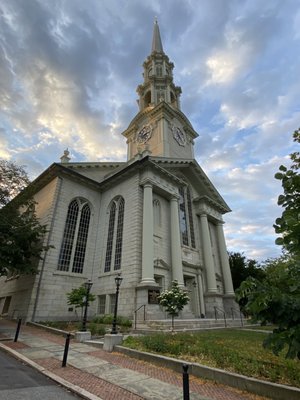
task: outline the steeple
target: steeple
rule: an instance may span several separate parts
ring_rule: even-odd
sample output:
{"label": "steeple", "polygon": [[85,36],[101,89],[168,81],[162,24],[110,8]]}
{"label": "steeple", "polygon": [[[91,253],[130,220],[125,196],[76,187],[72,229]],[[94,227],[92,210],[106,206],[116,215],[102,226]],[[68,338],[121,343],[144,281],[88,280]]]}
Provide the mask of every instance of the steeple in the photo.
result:
{"label": "steeple", "polygon": [[157,52],[160,53],[164,53],[163,50],[162,42],[161,40],[159,28],[158,24],[157,19],[155,19],[153,32],[152,47],[152,51],[151,53]]}
{"label": "steeple", "polygon": [[133,119],[126,130],[122,134],[127,138],[128,150],[128,160],[136,159],[134,157],[143,157],[147,154],[157,157],[164,157],[184,159],[194,159],[194,152],[193,148],[194,140],[198,135],[187,118],[180,110],[180,100],[181,88],[175,85],[173,81],[173,71],[174,65],[165,53],[163,47],[158,23],[155,19],[153,31],[151,52],[143,63],[143,83],[138,86],[137,91],[139,97],[138,101],[139,111]]}
{"label": "steeple", "polygon": [[160,33],[158,22],[155,19],[153,31],[151,54],[148,56],[143,65],[144,71],[143,76],[145,81],[136,89],[139,96],[138,104],[141,111],[149,107],[154,107],[162,101],[163,101],[175,108],[180,109],[180,100],[181,88],[174,85],[173,80],[173,72],[174,64],[169,60],[168,56],[164,53]]}

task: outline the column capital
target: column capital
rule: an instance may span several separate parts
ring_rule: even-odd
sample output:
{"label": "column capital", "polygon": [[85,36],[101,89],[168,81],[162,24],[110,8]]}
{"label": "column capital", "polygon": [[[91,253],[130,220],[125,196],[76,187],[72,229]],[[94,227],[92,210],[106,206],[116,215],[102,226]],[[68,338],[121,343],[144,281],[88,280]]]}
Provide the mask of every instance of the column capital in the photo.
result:
{"label": "column capital", "polygon": [[179,198],[180,198],[179,195],[172,194],[170,198],[170,201],[174,201],[178,202]]}
{"label": "column capital", "polygon": [[149,180],[147,180],[141,183],[141,184],[145,189],[145,187],[149,187],[152,188],[153,187],[153,183]]}

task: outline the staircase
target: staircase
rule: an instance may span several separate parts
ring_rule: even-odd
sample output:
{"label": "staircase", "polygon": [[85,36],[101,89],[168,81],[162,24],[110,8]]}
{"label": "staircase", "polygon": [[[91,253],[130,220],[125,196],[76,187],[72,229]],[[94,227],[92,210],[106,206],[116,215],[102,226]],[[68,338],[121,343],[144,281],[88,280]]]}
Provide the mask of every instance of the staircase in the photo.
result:
{"label": "staircase", "polygon": [[[196,331],[208,329],[239,327],[243,326],[240,319],[226,319],[226,321],[223,319],[209,319],[205,318],[201,319],[178,319],[174,318],[174,328],[175,332]],[[171,330],[172,323],[172,319],[164,319],[162,320],[155,320],[137,321],[136,326],[135,333],[146,333],[163,332],[167,332]],[[243,324],[247,321],[243,320]]]}

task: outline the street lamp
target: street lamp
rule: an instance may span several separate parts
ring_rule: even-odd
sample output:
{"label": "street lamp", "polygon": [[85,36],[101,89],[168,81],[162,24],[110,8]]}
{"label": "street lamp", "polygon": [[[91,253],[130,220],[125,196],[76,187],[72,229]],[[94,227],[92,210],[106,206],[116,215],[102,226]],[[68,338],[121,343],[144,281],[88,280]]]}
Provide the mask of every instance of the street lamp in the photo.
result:
{"label": "street lamp", "polygon": [[89,304],[89,296],[91,288],[93,284],[91,281],[91,280],[86,281],[83,285],[86,290],[85,302],[85,306],[83,318],[82,323],[82,331],[85,332],[86,332],[87,328],[86,330],[87,316],[87,312]]}
{"label": "street lamp", "polygon": [[117,312],[118,304],[119,290],[121,283],[123,279],[121,276],[121,274],[118,274],[115,278],[116,288],[115,303],[114,312],[114,316],[112,324],[112,329],[111,334],[117,334],[116,326],[117,322]]}

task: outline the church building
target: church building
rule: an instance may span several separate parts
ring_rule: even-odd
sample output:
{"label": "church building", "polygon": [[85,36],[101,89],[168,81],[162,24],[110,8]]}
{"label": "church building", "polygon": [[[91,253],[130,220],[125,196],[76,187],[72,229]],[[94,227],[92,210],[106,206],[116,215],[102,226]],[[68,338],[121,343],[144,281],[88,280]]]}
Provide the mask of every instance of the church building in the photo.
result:
{"label": "church building", "polygon": [[229,314],[235,304],[232,281],[223,229],[223,215],[231,210],[194,158],[194,143],[198,135],[180,108],[181,89],[173,81],[173,64],[163,50],[159,27],[155,21],[151,52],[143,64],[143,82],[137,87],[139,111],[122,134],[127,139],[128,155],[125,162],[72,162],[66,149],[60,163],[54,163],[30,184],[35,193],[36,211],[41,223],[47,226],[45,244],[52,246],[40,262],[37,276],[0,277],[0,313],[15,318],[21,316],[30,321],[55,320],[75,320],[76,310],[67,304],[67,293],[90,279],[93,284],[91,291],[97,299],[89,305],[89,315],[113,314],[116,289],[115,278],[120,273],[122,277],[118,306],[118,314],[132,319],[137,309],[145,309],[146,320],[163,319],[167,317],[157,300],[159,293],[170,287],[172,281],[177,280],[180,286],[189,292],[190,301],[181,313],[180,318],[213,318],[215,306]]}

